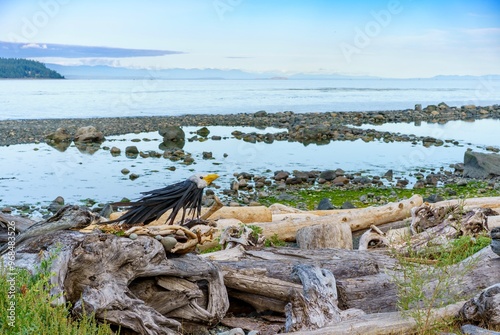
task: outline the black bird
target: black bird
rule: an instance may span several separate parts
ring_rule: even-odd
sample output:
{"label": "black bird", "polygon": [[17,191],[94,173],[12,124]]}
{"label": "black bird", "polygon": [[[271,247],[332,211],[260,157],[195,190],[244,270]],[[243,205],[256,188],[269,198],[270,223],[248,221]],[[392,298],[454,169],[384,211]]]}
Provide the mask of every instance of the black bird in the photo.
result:
{"label": "black bird", "polygon": [[183,181],[158,189],[140,193],[145,196],[134,202],[124,202],[112,203],[113,206],[124,206],[129,207],[129,210],[119,218],[106,222],[122,222],[126,224],[137,224],[141,223],[146,224],[158,219],[167,211],[171,209],[172,211],[166,220],[169,224],[173,224],[178,212],[182,209],[183,213],[181,223],[184,223],[187,209],[189,209],[188,215],[199,218],[201,211],[201,206],[203,191],[206,186],[210,185],[212,181],[218,178],[218,174],[210,174],[204,175],[200,174],[196,174]]}

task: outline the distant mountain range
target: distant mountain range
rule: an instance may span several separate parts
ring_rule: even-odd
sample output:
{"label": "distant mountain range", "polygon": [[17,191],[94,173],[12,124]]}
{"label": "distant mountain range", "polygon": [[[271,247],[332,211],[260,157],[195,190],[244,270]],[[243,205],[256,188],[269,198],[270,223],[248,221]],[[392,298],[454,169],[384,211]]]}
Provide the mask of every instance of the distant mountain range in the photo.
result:
{"label": "distant mountain range", "polygon": [[[337,80],[362,79],[388,79],[386,78],[367,76],[352,76],[333,74],[296,74],[288,76],[278,73],[266,72],[268,73],[250,73],[239,70],[203,69],[135,69],[120,67],[114,67],[103,65],[90,66],[86,65],[74,66],[66,66],[55,64],[46,64],[47,67],[56,71],[68,79],[187,79],[212,80],[217,79],[222,80],[241,79],[245,80],[260,79],[278,80],[321,79]],[[463,79],[476,79],[481,78],[476,76],[449,76],[439,75],[430,79],[444,80]],[[500,75],[490,75],[488,76],[481,76],[489,79],[500,80]]]}
{"label": "distant mountain range", "polygon": [[297,74],[289,76],[284,76],[283,74],[270,72],[266,73],[250,73],[239,70],[203,69],[135,69],[120,67],[114,67],[102,65],[90,66],[86,65],[76,66],[66,66],[55,64],[46,64],[46,66],[60,73],[69,79],[142,79],[146,78],[157,79],[221,79],[245,79],[249,80],[254,79],[270,79],[275,80],[298,79],[376,79],[376,77],[362,76],[356,77],[340,75],[333,75]]}

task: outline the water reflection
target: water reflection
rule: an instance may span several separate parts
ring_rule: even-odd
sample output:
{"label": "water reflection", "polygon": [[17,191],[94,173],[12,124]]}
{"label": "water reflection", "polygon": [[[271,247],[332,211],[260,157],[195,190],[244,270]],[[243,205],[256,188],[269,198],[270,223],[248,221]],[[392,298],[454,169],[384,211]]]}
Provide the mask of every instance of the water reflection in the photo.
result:
{"label": "water reflection", "polygon": [[[49,202],[60,194],[71,204],[87,198],[103,201],[117,201],[125,197],[132,199],[137,198],[141,191],[164,186],[188,177],[194,172],[214,172],[222,176],[215,182],[221,189],[229,188],[234,172],[246,172],[258,175],[272,176],[274,171],[281,170],[320,171],[341,168],[348,173],[361,172],[365,175],[382,176],[392,168],[395,177],[409,178],[418,170],[431,171],[462,161],[467,147],[481,152],[488,143],[500,143],[500,132],[492,130],[492,124],[498,127],[500,123],[495,120],[482,120],[457,126],[454,122],[443,125],[422,123],[419,127],[412,124],[389,124],[377,126],[379,130],[413,133],[422,136],[457,139],[459,145],[449,145],[445,140],[443,145],[426,147],[418,143],[373,141],[365,142],[361,139],[353,141],[326,141],[302,143],[276,140],[271,144],[264,141],[252,143],[234,137],[231,133],[238,129],[244,133],[255,132],[261,134],[283,132],[283,129],[209,126],[210,137],[196,136],[197,127],[182,127],[190,140],[181,142],[165,143],[163,137],[157,132],[110,136],[100,145],[81,146],[72,144],[61,150],[45,144],[28,144],[0,147],[0,154],[3,158],[0,194],[2,204]],[[124,168],[139,176],[136,180],[131,180],[121,172]],[[137,146],[137,152],[131,157],[126,154],[127,147]],[[119,148],[120,154],[111,154],[110,147]],[[163,155],[164,150],[172,151],[173,155]],[[436,129],[444,136],[436,136]]]}

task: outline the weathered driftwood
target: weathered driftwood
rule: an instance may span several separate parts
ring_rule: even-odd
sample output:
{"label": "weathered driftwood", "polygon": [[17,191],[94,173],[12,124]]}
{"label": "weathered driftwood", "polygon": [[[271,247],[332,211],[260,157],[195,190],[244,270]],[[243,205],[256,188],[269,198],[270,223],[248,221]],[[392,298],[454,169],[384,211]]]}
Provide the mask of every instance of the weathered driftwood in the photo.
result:
{"label": "weathered driftwood", "polygon": [[486,329],[476,326],[468,324],[461,326],[461,330],[464,335],[500,335],[500,332]]}
{"label": "weathered driftwood", "polygon": [[39,261],[39,250],[53,250],[59,245],[63,246],[50,270],[57,274],[52,280],[55,286],[53,293],[65,292],[60,298],[60,304],[66,299],[73,305],[73,313],[77,315],[83,312],[94,312],[97,318],[135,331],[142,334],[178,334],[196,326],[214,324],[220,321],[225,314],[228,307],[228,297],[220,271],[211,263],[197,256],[190,254],[168,259],[161,243],[150,237],[140,236],[135,240],[110,234],[93,233],[87,234],[71,231],[58,231],[28,239],[18,245],[16,265],[32,269]]}
{"label": "weathered driftwood", "polygon": [[385,248],[390,245],[390,241],[385,232],[381,231],[377,226],[373,225],[361,236],[359,241],[358,250],[365,250],[377,248]]}
{"label": "weathered driftwood", "polygon": [[353,242],[351,229],[349,224],[343,223],[334,225],[330,224],[323,224],[310,226],[302,228],[297,231],[296,238],[297,243],[301,249],[312,249],[335,248],[353,249]]}
{"label": "weathered driftwood", "polygon": [[[244,223],[260,222],[267,221],[272,221],[272,213],[267,207],[263,206],[233,207],[223,207],[213,204],[218,208],[215,212],[212,208],[202,208],[201,215],[206,219],[215,220],[231,218],[237,219]],[[150,223],[152,225],[160,225],[165,223],[171,211],[167,211],[157,220]],[[125,212],[115,212],[110,215],[110,219],[115,219],[120,217]],[[176,217],[175,221],[180,221],[183,213],[179,213]]]}
{"label": "weathered driftwood", "polygon": [[[271,248],[263,250],[252,250],[242,251],[238,254],[233,253],[230,260],[225,255],[225,250],[203,256],[216,262],[223,272],[226,285],[231,288],[230,296],[236,292],[244,296],[244,301],[254,306],[260,311],[266,306],[262,303],[267,298],[275,299],[286,302],[290,301],[292,292],[298,289],[299,282],[292,274],[293,266],[300,264],[314,265],[332,272],[335,276],[339,297],[339,305],[340,309],[358,308],[370,313],[395,311],[398,298],[394,278],[398,273],[398,263],[390,256],[374,252],[339,249],[299,250],[291,248]],[[472,294],[497,282],[500,277],[500,267],[496,266],[497,257],[488,246],[464,262],[447,269],[450,273],[460,273],[456,280],[450,285],[449,290],[455,294],[465,296]],[[432,278],[423,290],[430,295],[438,282]],[[273,284],[277,285],[271,289],[272,293],[267,293],[265,288],[260,286],[263,282],[262,286]],[[269,310],[276,311],[283,305],[274,303]],[[427,265],[421,264],[421,271],[425,273]],[[254,294],[259,295],[255,302],[251,301]],[[217,260],[220,254],[222,260]],[[271,280],[276,278],[279,282]],[[463,271],[466,266],[468,271]]]}
{"label": "weathered driftwood", "polygon": [[423,205],[412,209],[412,220],[410,228],[413,235],[405,240],[397,241],[392,241],[391,246],[397,250],[404,253],[417,252],[428,247],[437,247],[446,245],[452,239],[463,235],[476,236],[482,232],[487,232],[488,228],[488,218],[493,215],[497,215],[497,213],[489,208],[476,207],[465,210],[458,206],[454,205],[450,207],[443,206],[439,207],[434,207],[424,203]]}
{"label": "weathered driftwood", "polygon": [[440,207],[447,206],[445,207],[454,206],[462,206],[467,209],[474,207],[479,207],[486,208],[495,209],[500,207],[500,197],[483,197],[479,198],[461,199],[448,200],[437,202],[430,205],[433,207]]}
{"label": "weathered driftwood", "polygon": [[[294,332],[286,334],[301,335],[360,335],[358,334],[368,335],[413,334],[417,325],[413,318],[406,317],[397,312],[388,312],[386,313],[378,313],[361,315],[351,318],[346,319],[335,325],[315,330]],[[444,319],[456,315],[463,304],[463,302],[432,310],[431,321]]]}
{"label": "weathered driftwood", "polygon": [[[48,219],[31,225],[25,229],[22,233],[16,236],[16,245],[27,239],[42,235],[56,231],[60,231],[70,229],[81,229],[101,221],[102,218],[99,215],[88,210],[75,205],[66,205],[59,210],[58,212]],[[7,250],[7,246],[5,243],[0,249],[0,256]]]}
{"label": "weathered driftwood", "polygon": [[[468,322],[473,322],[482,326],[500,326],[500,282],[485,289],[464,304],[460,311],[460,317]],[[498,260],[496,266],[500,266],[500,257]]]}
{"label": "weathered driftwood", "polygon": [[[349,224],[351,231],[356,231],[368,228],[373,224],[380,224],[398,221],[409,217],[411,208],[422,204],[422,197],[416,194],[409,199],[381,206],[349,210],[334,211],[328,215],[317,215],[302,211],[296,210],[286,206],[274,204],[269,209],[272,213],[272,221],[268,222],[254,222],[250,224],[260,227],[263,231],[262,233],[267,239],[276,236],[281,240],[288,241],[296,241],[297,230],[315,225],[329,224],[332,225]],[[217,227],[219,231],[214,234],[214,238],[217,238],[222,230],[228,226],[233,225],[239,225],[238,220],[233,219],[218,220]],[[202,250],[214,247],[218,243],[214,242],[206,244],[200,248]],[[285,213],[290,210],[293,213]]]}
{"label": "weathered driftwood", "polygon": [[341,319],[341,311],[338,306],[337,291],[335,278],[330,271],[310,265],[299,265],[294,266],[292,274],[300,278],[303,287],[303,291],[293,291],[290,301],[285,307],[286,321],[285,328],[287,332],[293,331],[317,329],[332,325],[338,323]]}

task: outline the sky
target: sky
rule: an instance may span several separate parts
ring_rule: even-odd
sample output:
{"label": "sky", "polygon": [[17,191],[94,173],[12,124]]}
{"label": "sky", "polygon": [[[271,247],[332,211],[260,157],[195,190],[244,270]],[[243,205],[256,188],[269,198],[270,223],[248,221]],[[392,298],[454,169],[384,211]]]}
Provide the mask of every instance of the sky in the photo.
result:
{"label": "sky", "polygon": [[0,0],[0,42],[9,42],[0,45],[0,57],[15,55],[61,65],[105,65],[147,69],[196,68],[237,69],[254,73],[274,72],[285,76],[298,73],[356,75],[401,78],[423,78],[438,75],[477,75],[500,74],[500,0],[446,0],[438,1],[416,0],[365,1],[305,0],[147,0],[140,1],[58,0]]}

